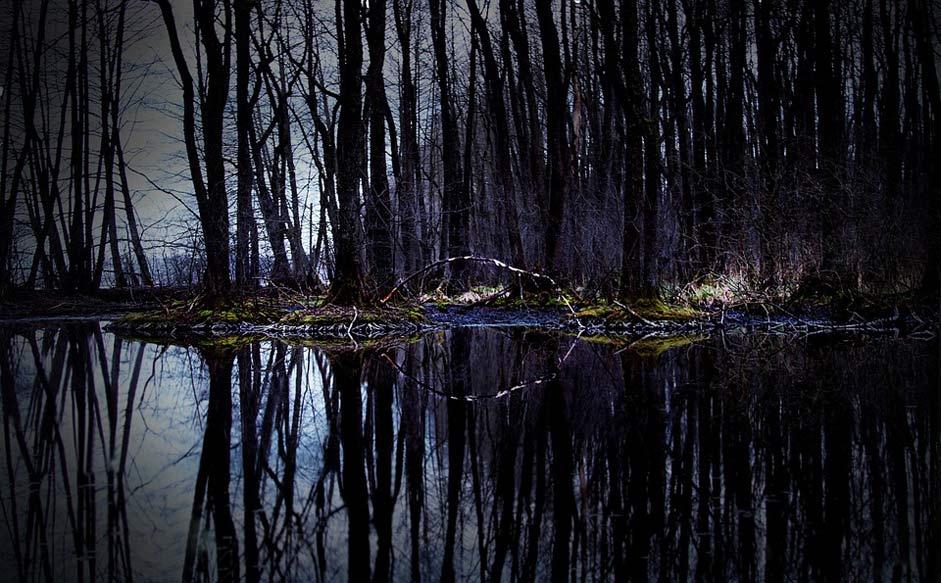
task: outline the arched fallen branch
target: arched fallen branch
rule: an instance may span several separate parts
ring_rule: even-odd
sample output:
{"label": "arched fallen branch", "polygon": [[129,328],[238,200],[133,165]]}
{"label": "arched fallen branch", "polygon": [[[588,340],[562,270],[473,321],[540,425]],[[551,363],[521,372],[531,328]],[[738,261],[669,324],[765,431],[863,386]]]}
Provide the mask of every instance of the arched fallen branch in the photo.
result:
{"label": "arched fallen branch", "polygon": [[540,280],[546,282],[562,294],[562,289],[553,278],[547,275],[515,267],[497,259],[475,256],[459,256],[443,259],[432,263],[416,271],[400,280],[380,302],[382,304],[386,303],[404,286],[411,281],[436,269],[441,268],[452,263],[461,262],[490,264],[518,275],[523,275],[538,281]]}
{"label": "arched fallen branch", "polygon": [[462,262],[488,264],[521,276],[525,276],[537,281],[545,282],[559,293],[560,297],[572,314],[579,328],[583,327],[568,299],[565,292],[557,282],[551,277],[541,273],[525,270],[508,264],[498,259],[470,255],[452,257],[434,262],[416,271],[400,280],[379,303],[384,305],[404,286],[409,282],[434,270],[456,262]]}

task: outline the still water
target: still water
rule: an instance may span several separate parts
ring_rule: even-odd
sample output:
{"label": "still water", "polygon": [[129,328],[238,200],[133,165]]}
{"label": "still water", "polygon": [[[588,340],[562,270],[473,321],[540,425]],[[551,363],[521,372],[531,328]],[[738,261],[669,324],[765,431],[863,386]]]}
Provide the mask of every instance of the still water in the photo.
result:
{"label": "still water", "polygon": [[869,337],[734,335],[666,342],[614,343],[511,329],[461,329],[381,346],[313,347],[270,341],[232,343],[220,348],[165,346],[123,340],[92,324],[2,330],[0,336],[3,424],[0,472],[0,579],[30,581],[478,581],[793,581],[932,581],[939,564],[939,349],[937,341]]}

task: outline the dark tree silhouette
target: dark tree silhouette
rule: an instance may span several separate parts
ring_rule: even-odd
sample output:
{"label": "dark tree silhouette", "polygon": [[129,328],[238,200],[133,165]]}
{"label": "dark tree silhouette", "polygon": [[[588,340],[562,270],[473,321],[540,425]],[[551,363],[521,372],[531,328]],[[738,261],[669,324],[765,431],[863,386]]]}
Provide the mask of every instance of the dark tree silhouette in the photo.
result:
{"label": "dark tree silhouette", "polygon": [[[0,153],[0,277],[6,290],[41,287],[88,293],[102,287],[201,283],[210,299],[264,286],[315,287],[328,282],[333,302],[353,304],[375,299],[399,280],[445,258],[473,253],[529,268],[542,267],[572,285],[627,299],[704,283],[781,293],[799,288],[883,294],[938,288],[940,213],[938,156],[941,110],[936,48],[938,6],[926,0],[836,2],[739,0],[467,1],[466,10],[449,1],[193,0],[193,26],[180,22],[180,8],[165,0],[136,5],[129,0],[18,0],[4,4]],[[144,66],[135,51],[142,39],[155,39],[181,88],[163,83],[167,103],[180,103],[178,157],[186,167],[165,169],[188,179],[181,193],[142,170],[137,122],[149,103],[141,94],[161,80],[157,65]],[[160,239],[161,217],[139,198],[145,190],[172,192],[185,207],[195,200],[189,248]],[[454,292],[490,282],[492,275],[455,263],[447,277]],[[143,23],[159,15],[164,26],[155,31]]]}

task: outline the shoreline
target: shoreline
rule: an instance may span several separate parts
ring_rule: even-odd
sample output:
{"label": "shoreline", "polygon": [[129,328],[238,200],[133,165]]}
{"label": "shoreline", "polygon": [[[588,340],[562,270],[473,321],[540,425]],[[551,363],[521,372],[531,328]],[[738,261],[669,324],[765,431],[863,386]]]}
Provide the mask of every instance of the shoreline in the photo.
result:
{"label": "shoreline", "polygon": [[108,331],[144,340],[217,339],[242,336],[281,339],[370,341],[385,337],[405,337],[458,328],[509,328],[603,337],[622,337],[707,335],[732,331],[762,333],[862,333],[935,334],[939,327],[938,307],[927,302],[889,302],[835,307],[810,303],[699,307],[670,304],[658,299],[632,302],[570,302],[545,297],[509,304],[487,305],[486,300],[465,304],[444,300],[434,302],[344,307],[325,304],[321,296],[281,296],[271,293],[252,294],[211,310],[200,307],[187,289],[154,289],[150,290],[109,290],[91,297],[38,292],[0,306],[0,327],[105,321]]}

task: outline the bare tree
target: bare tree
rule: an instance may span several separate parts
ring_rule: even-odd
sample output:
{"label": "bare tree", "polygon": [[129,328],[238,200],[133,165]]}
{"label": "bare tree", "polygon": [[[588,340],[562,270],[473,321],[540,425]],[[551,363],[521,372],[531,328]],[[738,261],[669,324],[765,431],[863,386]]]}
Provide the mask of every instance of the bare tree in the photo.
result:
{"label": "bare tree", "polygon": [[338,223],[335,244],[336,248],[335,275],[331,290],[331,299],[337,303],[356,303],[363,299],[363,276],[359,251],[359,234],[361,230],[359,212],[359,186],[361,179],[363,134],[361,73],[362,69],[362,7],[357,0],[337,0],[337,35],[341,40],[339,119],[337,129],[337,177]]}
{"label": "bare tree", "polygon": [[[223,151],[223,121],[229,90],[231,23],[231,9],[227,3],[218,4],[215,0],[194,0],[194,13],[202,44],[206,54],[206,92],[200,98],[201,119],[203,143],[201,157],[196,138],[196,96],[193,77],[181,45],[172,6],[168,0],[154,0],[160,7],[180,81],[183,87],[183,130],[188,162],[198,207],[206,253],[207,267],[204,282],[207,293],[213,298],[220,298],[229,293],[229,222]],[[216,29],[217,11],[221,8],[225,22],[225,29],[220,40]]]}

